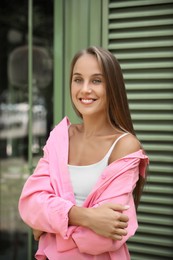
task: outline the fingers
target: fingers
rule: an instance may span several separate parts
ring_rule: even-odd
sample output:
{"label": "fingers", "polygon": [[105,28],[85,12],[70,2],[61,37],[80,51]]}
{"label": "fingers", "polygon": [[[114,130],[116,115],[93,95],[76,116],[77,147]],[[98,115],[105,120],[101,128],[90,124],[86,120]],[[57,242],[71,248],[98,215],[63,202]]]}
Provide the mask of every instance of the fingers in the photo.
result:
{"label": "fingers", "polygon": [[40,235],[34,234],[33,232],[34,239],[35,241],[39,241]]}
{"label": "fingers", "polygon": [[124,236],[128,235],[127,234],[127,231],[124,229],[118,229],[120,230],[115,230],[115,233],[110,234],[109,238],[113,239],[114,240],[122,240]]}
{"label": "fingers", "polygon": [[[115,221],[114,229],[111,234],[110,238],[112,238],[114,240],[122,240],[124,235],[125,236],[126,236],[128,232],[127,232],[126,228],[128,227],[128,217],[126,216],[125,215],[125,219],[123,215],[123,221]],[[124,221],[124,219],[127,220],[127,221]],[[119,214],[121,214],[120,212]]]}
{"label": "fingers", "polygon": [[121,212],[125,210],[127,210],[131,207],[129,205],[125,205],[110,203],[106,204],[112,209],[116,211],[120,211]]}
{"label": "fingers", "polygon": [[115,234],[109,238],[112,238],[110,239],[121,241],[122,240],[124,235],[119,235]]}
{"label": "fingers", "polygon": [[34,235],[34,239],[35,241],[39,241],[39,237],[35,236]]}
{"label": "fingers", "polygon": [[37,230],[33,230],[33,235],[35,240],[38,241],[39,241],[40,237],[44,232],[42,231]]}
{"label": "fingers", "polygon": [[110,236],[111,239],[116,240],[122,240],[123,236],[126,236],[127,234],[127,230],[125,229],[120,229],[122,228],[118,229],[117,228],[113,231],[115,232],[112,232],[112,234]]}
{"label": "fingers", "polygon": [[126,215],[125,214],[119,213],[119,219],[118,217],[119,221],[124,222],[128,222],[129,221],[129,217]]}
{"label": "fingers", "polygon": [[111,237],[111,239],[121,241],[123,237],[124,236],[116,235],[115,233],[115,235]]}
{"label": "fingers", "polygon": [[119,228],[124,229],[128,227],[128,222],[123,222],[121,221],[117,223],[117,228]]}

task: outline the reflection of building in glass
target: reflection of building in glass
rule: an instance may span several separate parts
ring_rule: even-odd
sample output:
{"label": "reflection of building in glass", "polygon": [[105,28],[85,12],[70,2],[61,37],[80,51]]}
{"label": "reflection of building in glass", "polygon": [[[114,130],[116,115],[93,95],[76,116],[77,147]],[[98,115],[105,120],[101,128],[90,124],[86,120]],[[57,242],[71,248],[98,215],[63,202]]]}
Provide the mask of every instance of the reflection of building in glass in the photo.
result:
{"label": "reflection of building in glass", "polygon": [[[29,116],[28,118],[29,105],[26,103],[11,104],[7,104],[3,103],[4,104],[0,104],[0,141],[3,140],[11,140],[17,138],[24,138],[28,136],[28,128]],[[32,109],[33,113],[33,122],[32,126],[33,140],[33,152],[36,153],[40,150],[39,139],[41,137],[42,137],[46,136],[47,128],[47,119],[46,117],[47,113],[45,107],[42,105],[34,105]],[[7,142],[6,147],[7,145],[6,150],[7,154],[13,153],[12,152],[12,148],[9,142]]]}
{"label": "reflection of building in glass", "polygon": [[[9,56],[8,63],[8,79],[10,84],[9,95],[9,100],[1,104],[0,109],[0,127],[1,131],[0,136],[0,140],[5,140],[7,141],[4,146],[5,152],[8,156],[13,154],[12,140],[16,138],[23,138],[23,149],[26,158],[27,156],[27,147],[29,131],[29,108],[28,99],[29,101],[28,92],[28,58],[29,60],[28,46],[24,45],[13,49]],[[33,113],[32,124],[32,137],[33,141],[32,146],[32,153],[38,153],[41,149],[39,138],[47,135],[47,125],[46,99],[43,93],[43,89],[49,86],[52,80],[52,61],[46,47],[34,46],[32,48],[32,54],[33,66],[32,85],[33,105],[32,109]]]}
{"label": "reflection of building in glass", "polygon": [[[16,104],[1,104],[0,107],[0,139],[16,138],[20,138],[24,137],[28,135],[28,112],[29,108],[28,104],[24,103],[20,103]],[[40,105],[34,105],[32,111],[33,109],[33,126],[32,130],[34,136],[45,136],[46,134],[46,110],[44,106]]]}
{"label": "reflection of building in glass", "polygon": [[[13,50],[9,57],[8,68],[8,74],[9,80],[13,86],[21,87],[23,88],[28,86],[28,46],[22,46]],[[45,48],[38,46],[33,46],[32,48],[33,70],[33,79],[34,87],[40,88],[44,88],[48,86],[50,83],[52,79],[52,61],[48,52]]]}

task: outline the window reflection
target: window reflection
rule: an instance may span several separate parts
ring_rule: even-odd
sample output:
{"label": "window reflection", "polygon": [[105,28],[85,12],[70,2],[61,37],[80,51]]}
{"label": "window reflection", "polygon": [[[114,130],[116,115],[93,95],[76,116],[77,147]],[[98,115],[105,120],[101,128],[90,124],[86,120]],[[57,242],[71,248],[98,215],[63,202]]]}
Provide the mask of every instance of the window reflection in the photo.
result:
{"label": "window reflection", "polygon": [[[20,218],[18,212],[18,200],[24,183],[29,176],[28,161],[28,113],[29,109],[28,100],[28,70],[27,66],[28,62],[28,0],[17,0],[15,1],[1,1],[0,4],[0,54],[0,149],[0,259],[5,260],[12,260],[26,259],[28,254],[27,241],[27,227]],[[33,115],[33,122],[32,133],[33,137],[32,150],[35,165],[42,152],[42,147],[52,126],[52,109],[52,100],[53,84],[52,80],[53,32],[53,0],[34,0],[33,3],[33,105],[32,109]]]}

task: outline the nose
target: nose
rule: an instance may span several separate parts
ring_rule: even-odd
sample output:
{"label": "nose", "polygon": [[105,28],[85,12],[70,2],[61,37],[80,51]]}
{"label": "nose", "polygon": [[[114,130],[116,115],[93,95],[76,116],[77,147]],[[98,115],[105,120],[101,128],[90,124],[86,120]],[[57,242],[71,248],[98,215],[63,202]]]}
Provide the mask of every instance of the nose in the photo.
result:
{"label": "nose", "polygon": [[91,93],[92,90],[90,85],[89,82],[85,81],[84,80],[82,87],[82,92],[87,93]]}

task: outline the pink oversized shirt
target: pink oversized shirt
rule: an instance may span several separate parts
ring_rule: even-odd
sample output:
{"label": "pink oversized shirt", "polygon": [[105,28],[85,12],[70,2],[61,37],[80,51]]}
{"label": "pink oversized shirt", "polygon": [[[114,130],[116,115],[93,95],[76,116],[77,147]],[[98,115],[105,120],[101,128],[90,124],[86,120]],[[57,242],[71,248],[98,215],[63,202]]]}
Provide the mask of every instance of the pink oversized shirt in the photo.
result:
{"label": "pink oversized shirt", "polygon": [[34,173],[29,177],[24,186],[19,202],[19,212],[24,222],[32,228],[44,231],[46,232],[40,237],[36,260],[45,260],[46,256],[50,260],[67,260],[71,259],[80,260],[109,260],[129,260],[130,256],[126,244],[128,238],[133,236],[138,227],[135,207],[132,193],[140,174],[144,176],[148,161],[148,157],[140,150],[134,153],[128,155],[108,165],[101,175],[93,189],[84,202],[83,207],[96,207],[107,202],[111,202],[126,205],[130,205],[130,207],[126,212],[129,218],[129,222],[127,230],[128,234],[120,241],[114,241],[96,234],[92,230],[78,226],[68,226],[68,213],[70,209],[76,203],[68,169],[68,154],[69,144],[68,127],[70,123],[66,116],[52,131],[44,148],[44,156],[39,161]]}

